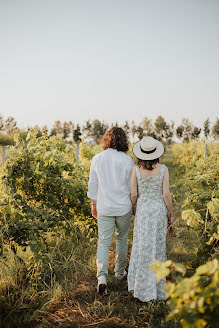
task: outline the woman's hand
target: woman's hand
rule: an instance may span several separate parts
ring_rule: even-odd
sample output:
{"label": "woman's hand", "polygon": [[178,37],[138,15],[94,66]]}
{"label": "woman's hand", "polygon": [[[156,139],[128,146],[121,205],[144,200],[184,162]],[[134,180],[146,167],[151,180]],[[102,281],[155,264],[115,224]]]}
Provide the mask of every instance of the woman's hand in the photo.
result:
{"label": "woman's hand", "polygon": [[174,216],[172,215],[168,215],[168,225],[171,226],[173,225],[174,221]]}
{"label": "woman's hand", "polygon": [[173,215],[169,216],[168,217],[168,230],[171,234],[175,235],[174,232],[173,227],[174,223],[174,219]]}

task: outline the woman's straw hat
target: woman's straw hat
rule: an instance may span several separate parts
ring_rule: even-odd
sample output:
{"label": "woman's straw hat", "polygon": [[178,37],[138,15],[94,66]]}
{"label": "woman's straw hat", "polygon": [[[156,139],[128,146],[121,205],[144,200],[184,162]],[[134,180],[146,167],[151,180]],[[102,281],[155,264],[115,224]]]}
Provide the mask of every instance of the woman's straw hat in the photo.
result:
{"label": "woman's straw hat", "polygon": [[152,137],[148,136],[149,137],[144,137],[138,142],[134,145],[132,150],[135,156],[140,159],[145,160],[153,160],[159,158],[164,152],[164,147],[162,143]]}

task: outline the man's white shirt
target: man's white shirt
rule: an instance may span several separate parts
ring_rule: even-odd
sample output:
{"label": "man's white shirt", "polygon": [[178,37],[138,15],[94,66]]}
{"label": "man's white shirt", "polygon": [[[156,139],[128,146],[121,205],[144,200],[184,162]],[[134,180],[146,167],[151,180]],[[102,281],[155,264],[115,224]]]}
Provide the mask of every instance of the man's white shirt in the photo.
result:
{"label": "man's white shirt", "polygon": [[121,216],[129,212],[132,206],[130,198],[131,188],[131,173],[134,163],[132,158],[121,151],[117,151],[116,149],[108,148],[108,149],[99,153],[93,157],[91,164],[87,196],[91,199],[97,201],[97,213],[107,216]]}

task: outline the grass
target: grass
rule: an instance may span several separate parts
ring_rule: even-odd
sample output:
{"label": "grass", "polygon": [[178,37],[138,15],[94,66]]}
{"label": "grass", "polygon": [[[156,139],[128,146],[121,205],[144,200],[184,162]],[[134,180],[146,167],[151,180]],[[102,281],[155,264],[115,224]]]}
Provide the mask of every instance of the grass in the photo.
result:
{"label": "grass", "polygon": [[[123,327],[128,328],[179,328],[181,324],[177,321],[164,322],[168,311],[168,305],[164,302],[153,302],[143,303],[133,298],[127,290],[127,281],[117,282],[114,277],[115,240],[113,241],[110,253],[108,285],[110,292],[108,296],[97,296],[96,291],[96,266],[95,262],[96,250],[96,242],[87,240],[83,235],[72,239],[63,237],[62,238],[52,239],[50,244],[52,260],[50,266],[37,267],[33,262],[29,274],[29,279],[23,279],[22,264],[17,261],[16,257],[8,251],[8,256],[0,270],[0,327],[5,328],[47,328],[58,327],[65,328],[69,327],[80,328],[90,327],[107,328]],[[173,261],[188,264],[195,259],[195,248],[198,242],[195,233],[189,230],[180,219],[183,200],[183,191],[178,189],[176,183],[178,179],[177,169],[174,165],[172,152],[167,151],[162,161],[168,166],[170,173],[170,181],[176,220],[175,233],[167,236],[167,257]],[[131,250],[133,223],[129,238],[129,255]]]}

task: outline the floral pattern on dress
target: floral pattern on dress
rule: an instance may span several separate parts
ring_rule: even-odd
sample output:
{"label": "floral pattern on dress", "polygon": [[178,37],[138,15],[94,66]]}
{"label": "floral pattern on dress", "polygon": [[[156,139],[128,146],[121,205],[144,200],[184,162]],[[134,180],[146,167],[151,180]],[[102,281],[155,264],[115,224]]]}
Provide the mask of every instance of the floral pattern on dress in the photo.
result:
{"label": "floral pattern on dress", "polygon": [[150,269],[150,265],[157,260],[166,261],[166,243],[167,221],[167,210],[162,193],[162,185],[165,169],[165,165],[161,164],[160,176],[141,177],[139,168],[136,166],[136,172],[138,188],[138,196],[136,210],[135,222],[133,236],[133,242],[128,273],[128,290],[133,292],[134,297],[144,302],[154,299],[161,300],[166,300],[166,293],[162,290],[165,284],[164,280],[156,281],[155,271]]}

